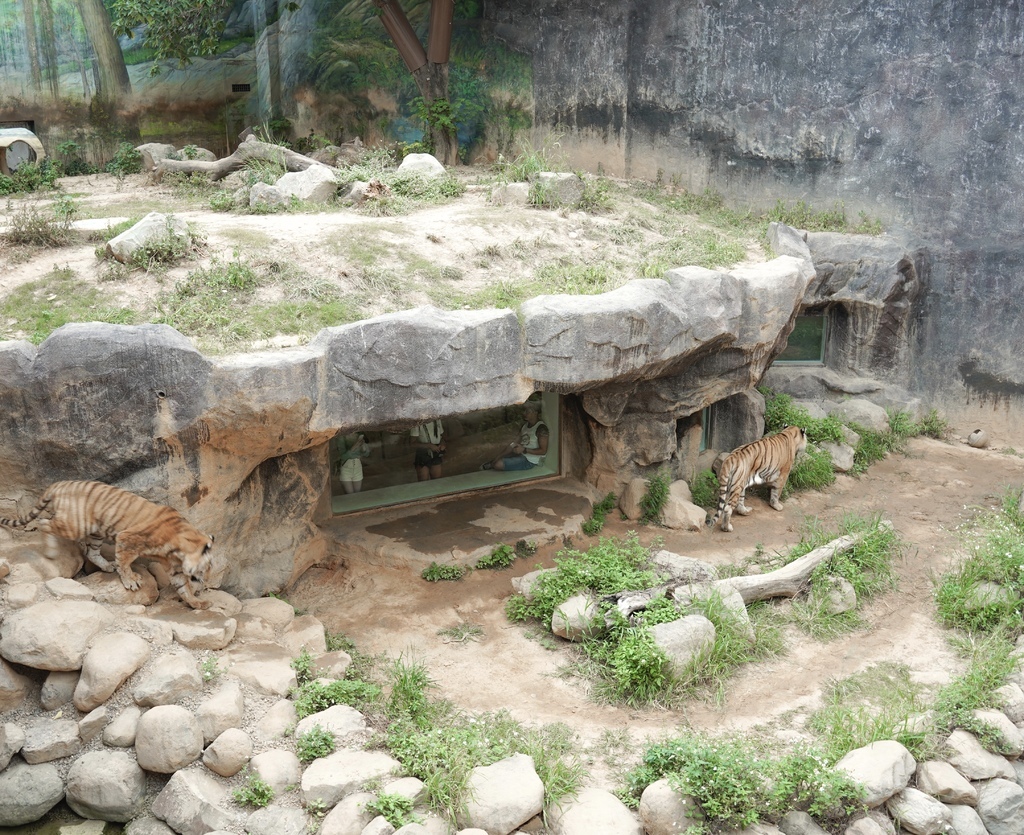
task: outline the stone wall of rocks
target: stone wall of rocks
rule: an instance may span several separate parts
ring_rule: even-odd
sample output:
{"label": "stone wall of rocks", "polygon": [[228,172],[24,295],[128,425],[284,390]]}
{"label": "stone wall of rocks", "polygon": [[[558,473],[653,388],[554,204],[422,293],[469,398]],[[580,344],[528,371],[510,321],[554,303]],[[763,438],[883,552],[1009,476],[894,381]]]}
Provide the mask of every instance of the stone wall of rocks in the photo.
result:
{"label": "stone wall of rocks", "polygon": [[[472,800],[458,821],[446,821],[426,809],[423,782],[404,775],[393,757],[368,745],[373,731],[360,711],[340,704],[299,720],[289,693],[297,678],[290,662],[305,649],[314,659],[314,673],[326,679],[342,679],[352,660],[344,651],[328,651],[324,625],[277,598],[239,599],[222,591],[205,591],[212,608],[200,612],[184,607],[164,578],[154,578],[139,592],[126,592],[115,576],[98,573],[84,583],[61,577],[43,581],[3,582],[4,612],[0,643],[0,827],[40,822],[62,800],[83,819],[128,823],[125,835],[202,835],[206,834],[301,835],[318,822],[320,835],[381,835],[395,830],[366,806],[376,795],[365,786],[411,798],[423,822],[399,828],[400,835],[502,835],[545,832],[555,835],[676,835],[702,818],[694,800],[676,795],[663,779],[645,789],[637,812],[626,808],[607,787],[591,785],[557,805],[545,809],[543,785],[531,758],[521,752],[471,773]],[[960,728],[949,735],[943,760],[917,762],[899,742],[885,740],[851,752],[835,766],[865,785],[868,810],[852,819],[843,835],[895,835],[897,826],[916,835],[1017,835],[1024,830],[1024,673],[1018,671],[1000,691],[1004,710],[977,711],[974,718],[991,729],[999,751],[986,750],[977,737]],[[680,661],[708,638],[709,621],[692,615],[666,627],[657,640]],[[655,556],[660,568],[690,583],[714,582],[714,567],[664,551]],[[795,809],[776,825],[759,824],[745,835],[820,835],[823,830],[806,814]],[[335,737],[335,752],[303,764],[297,755],[296,738],[316,725]],[[274,800],[261,810],[237,803],[233,791],[246,786],[253,775],[274,789]],[[570,640],[579,633],[565,629],[577,622],[567,601],[552,628]],[[530,575],[513,581],[517,591],[529,588]]]}

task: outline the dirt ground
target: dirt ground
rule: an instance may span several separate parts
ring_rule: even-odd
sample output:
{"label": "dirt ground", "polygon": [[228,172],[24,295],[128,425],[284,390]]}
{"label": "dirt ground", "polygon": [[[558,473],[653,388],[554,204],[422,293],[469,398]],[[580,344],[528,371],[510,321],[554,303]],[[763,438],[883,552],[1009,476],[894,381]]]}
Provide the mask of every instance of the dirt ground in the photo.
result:
{"label": "dirt ground", "polygon": [[[524,722],[565,722],[588,744],[598,743],[606,732],[638,742],[683,727],[739,731],[767,725],[783,740],[792,740],[820,701],[823,686],[885,661],[907,664],[918,682],[942,684],[962,668],[934,617],[934,580],[959,559],[961,542],[957,528],[982,509],[998,506],[1006,490],[1024,483],[1024,458],[1012,451],[1006,439],[995,439],[995,448],[976,450],[963,441],[969,430],[954,429],[949,443],[924,438],[911,440],[906,455],[893,454],[859,478],[843,476],[827,491],[792,495],[780,514],[755,496],[750,517],[734,519],[734,532],[678,532],[652,527],[635,528],[645,545],[659,537],[671,551],[720,565],[743,560],[758,547],[783,553],[799,541],[801,528],[811,518],[832,526],[844,513],[879,514],[892,521],[906,548],[897,566],[899,588],[872,601],[863,612],[867,628],[822,644],[794,630],[788,633],[785,655],[742,668],[729,683],[721,704],[693,701],[680,710],[629,710],[590,701],[585,682],[558,675],[568,659],[568,644],[558,639],[539,640],[537,627],[508,622],[503,604],[512,592],[511,579],[541,565],[548,566],[563,543],[545,542],[537,554],[504,571],[473,571],[461,582],[425,583],[413,570],[395,570],[352,564],[339,571],[311,570],[288,595],[293,604],[319,617],[330,631],[345,633],[364,652],[423,661],[436,684],[436,693],[473,712],[505,710]],[[449,642],[437,632],[461,623],[480,625],[484,633],[477,641]],[[606,523],[606,535],[621,536],[632,526],[617,519]],[[595,762],[594,782],[611,780]],[[576,546],[586,548],[587,537],[577,537]]]}
{"label": "dirt ground", "polygon": [[[898,567],[899,588],[870,604],[864,613],[868,628],[822,645],[792,631],[785,655],[741,669],[730,682],[721,704],[694,702],[679,710],[627,710],[590,701],[585,682],[560,676],[569,648],[532,627],[508,622],[503,612],[513,577],[551,562],[562,542],[543,542],[536,556],[505,571],[475,571],[458,583],[426,583],[413,569],[394,570],[351,562],[338,571],[312,570],[288,594],[293,604],[319,617],[331,631],[345,633],[363,653],[402,655],[425,663],[439,694],[474,712],[504,709],[525,722],[566,722],[590,745],[608,733],[637,742],[685,726],[721,730],[770,725],[784,741],[797,734],[828,683],[886,660],[908,664],[921,682],[944,682],[961,667],[934,618],[933,581],[959,557],[958,527],[980,509],[996,505],[1006,489],[1024,483],[1024,459],[1011,448],[1024,449],[1024,430],[1002,415],[989,450],[975,450],[962,441],[975,425],[953,427],[951,442],[914,439],[906,455],[892,455],[861,478],[842,477],[826,492],[794,495],[780,514],[755,497],[752,516],[734,519],[735,532],[680,533],[648,526],[636,529],[645,545],[660,537],[666,549],[717,564],[741,561],[758,547],[783,553],[797,542],[806,518],[829,524],[845,513],[880,514],[891,520],[907,547]],[[359,234],[379,243],[379,261],[409,275],[402,296],[382,292],[370,313],[427,303],[429,278],[410,265],[409,252],[452,272],[460,290],[469,291],[488,282],[513,280],[539,261],[600,259],[629,265],[645,244],[615,235],[633,206],[608,216],[490,206],[482,189],[470,189],[459,201],[396,218],[373,218],[353,212],[259,215],[217,214],[139,176],[118,184],[109,174],[64,180],[64,189],[80,204],[81,228],[102,229],[118,220],[156,210],[175,211],[200,228],[209,240],[204,256],[158,276],[142,273],[110,280],[95,253],[95,241],[53,251],[0,249],[0,296],[61,266],[77,278],[138,305],[154,298],[194,267],[236,254],[291,263],[346,292],[365,293],[366,285],[343,242]],[[437,631],[462,623],[480,625],[483,637],[459,643],[447,641]],[[0,228],[24,205],[25,197],[0,205]],[[23,338],[14,323],[0,321],[0,339]],[[604,535],[622,536],[629,526],[611,518]],[[610,777],[596,762],[594,782],[608,784]],[[761,260],[765,254],[751,241],[747,257]],[[587,547],[588,539],[577,536],[576,547]]]}

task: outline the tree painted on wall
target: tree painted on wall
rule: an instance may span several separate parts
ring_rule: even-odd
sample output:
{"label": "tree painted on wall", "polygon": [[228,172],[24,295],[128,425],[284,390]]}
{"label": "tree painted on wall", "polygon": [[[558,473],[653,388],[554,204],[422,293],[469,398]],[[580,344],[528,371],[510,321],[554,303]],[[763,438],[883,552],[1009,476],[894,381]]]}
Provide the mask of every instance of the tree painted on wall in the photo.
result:
{"label": "tree painted on wall", "polygon": [[116,110],[131,93],[131,84],[122,52],[115,36],[110,16],[101,0],[76,0],[83,24],[96,57],[97,65],[97,96],[108,109]]}

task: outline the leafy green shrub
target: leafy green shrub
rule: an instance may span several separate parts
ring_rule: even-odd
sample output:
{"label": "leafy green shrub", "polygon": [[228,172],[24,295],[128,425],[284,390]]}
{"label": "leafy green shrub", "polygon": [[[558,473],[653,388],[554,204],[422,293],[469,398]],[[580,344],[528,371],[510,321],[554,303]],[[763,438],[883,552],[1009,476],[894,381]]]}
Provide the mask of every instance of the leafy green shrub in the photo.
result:
{"label": "leafy green shrub", "polygon": [[378,704],[381,696],[381,688],[373,683],[357,680],[344,679],[327,682],[316,680],[304,683],[293,690],[292,695],[298,720],[338,704],[345,704],[362,711],[370,710]]}
{"label": "leafy green shrub", "polygon": [[60,168],[49,160],[44,160],[39,163],[24,163],[9,175],[0,174],[0,195],[8,195],[18,193],[28,193],[56,187],[56,181],[61,174]]}
{"label": "leafy green shrub", "polygon": [[429,582],[448,581],[456,581],[462,579],[466,571],[465,567],[458,565],[441,565],[433,561],[430,565],[421,572],[421,577]]}
{"label": "leafy green shrub", "polygon": [[141,154],[134,146],[127,142],[121,142],[112,158],[105,167],[106,171],[119,179],[123,179],[127,175],[140,173],[142,169],[142,159]]}
{"label": "leafy green shrub", "polygon": [[232,796],[236,803],[261,808],[268,806],[274,798],[274,791],[270,785],[255,774],[249,774],[244,785],[233,790]]}
{"label": "leafy green shrub", "polygon": [[555,556],[555,570],[542,575],[532,589],[530,601],[519,595],[514,595],[507,604],[506,612],[510,619],[519,621],[534,618],[548,625],[555,608],[578,592],[590,591],[599,596],[615,593],[625,589],[640,589],[652,587],[658,580],[658,576],[649,566],[650,550],[640,544],[636,533],[630,533],[622,540],[604,538],[585,552],[565,548]]}
{"label": "leafy green shrub", "polygon": [[617,496],[613,493],[608,493],[598,504],[594,505],[591,517],[582,524],[582,532],[591,536],[598,534],[603,528],[607,514],[615,508],[617,503]]}
{"label": "leafy green shrub", "polygon": [[291,668],[295,671],[297,683],[301,685],[314,679],[313,671],[315,660],[307,648],[303,647],[298,656],[292,659],[290,663]]}
{"label": "leafy green shrub", "polygon": [[394,827],[398,829],[408,824],[421,822],[421,818],[413,813],[413,801],[409,798],[398,794],[380,793],[365,804],[366,810],[383,817]]}
{"label": "leafy green shrub", "polygon": [[627,774],[625,786],[620,795],[626,803],[636,806],[644,787],[664,777],[678,794],[693,797],[713,828],[744,829],[763,819],[776,820],[792,808],[806,808],[810,814],[820,816],[841,809],[849,814],[859,808],[863,790],[848,777],[833,770],[825,757],[813,749],[802,748],[777,759],[760,756],[746,739],[728,737],[715,739],[695,732],[653,744],[645,752],[640,764]]}
{"label": "leafy green shrub", "polygon": [[759,390],[765,398],[765,422],[766,432],[772,434],[777,433],[787,426],[798,426],[805,429],[809,442],[819,444],[827,442],[836,443],[844,443],[843,424],[834,415],[819,419],[812,418],[805,408],[795,405],[791,396],[775,392],[763,386]]}
{"label": "leafy green shrub", "polygon": [[640,501],[641,514],[640,519],[640,524],[656,524],[660,522],[663,511],[668,499],[671,478],[668,470],[662,470],[646,478],[647,489]]}
{"label": "leafy green shrub", "polygon": [[536,542],[529,540],[518,540],[515,545],[516,556],[523,558],[531,556],[536,553],[538,546]]}
{"label": "leafy green shrub", "polygon": [[710,510],[717,507],[720,487],[717,477],[711,469],[706,469],[697,474],[691,481],[690,486],[692,500],[694,504],[706,510]]}
{"label": "leafy green shrub", "polygon": [[477,562],[475,567],[478,569],[503,569],[511,566],[514,562],[517,555],[514,548],[506,544],[499,544],[492,549],[491,553],[480,558]]}
{"label": "leafy green shrub", "polygon": [[235,200],[234,195],[225,190],[218,190],[211,195],[209,199],[209,205],[211,210],[217,212],[231,212],[235,207]]}
{"label": "leafy green shrub", "polygon": [[200,673],[203,681],[208,682],[212,681],[219,677],[223,671],[218,662],[217,658],[212,656],[205,657],[200,665]]}
{"label": "leafy green shrub", "polygon": [[62,176],[75,176],[93,174],[97,173],[98,169],[95,165],[84,161],[83,150],[79,144],[73,141],[65,141],[57,145],[57,164]]}
{"label": "leafy green shrub", "polygon": [[296,753],[300,762],[307,763],[333,753],[336,743],[333,733],[319,726],[315,726],[307,732],[300,735],[296,741]]}

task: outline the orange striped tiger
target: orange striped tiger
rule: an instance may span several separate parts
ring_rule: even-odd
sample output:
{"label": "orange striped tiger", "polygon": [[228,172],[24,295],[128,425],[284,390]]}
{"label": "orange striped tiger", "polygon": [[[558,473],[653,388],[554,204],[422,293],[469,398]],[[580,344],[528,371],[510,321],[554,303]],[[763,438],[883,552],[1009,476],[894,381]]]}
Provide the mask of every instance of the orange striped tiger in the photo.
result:
{"label": "orange striped tiger", "polygon": [[737,448],[723,460],[718,475],[720,490],[716,516],[708,518],[707,524],[712,527],[720,520],[722,531],[732,531],[731,516],[734,508],[739,515],[748,515],[750,511],[744,503],[746,489],[752,485],[767,484],[771,486],[770,505],[777,510],[782,510],[783,506],[779,498],[785,486],[797,455],[806,448],[807,440],[805,429],[795,426],[786,426],[777,434],[765,437]]}
{"label": "orange striped tiger", "polygon": [[[166,566],[172,583],[185,603],[196,609],[207,609],[211,603],[197,599],[196,590],[219,585],[226,567],[211,556],[213,537],[199,532],[176,510],[149,501],[119,488],[93,481],[62,481],[51,484],[24,519],[0,519],[0,527],[43,532],[46,543],[46,556],[52,559],[59,555],[57,536],[79,543],[85,557],[105,572],[117,571],[125,588],[135,590],[139,588],[141,579],[130,567],[139,558],[158,560]],[[113,563],[100,554],[101,545],[108,540],[113,541],[115,547]]]}

